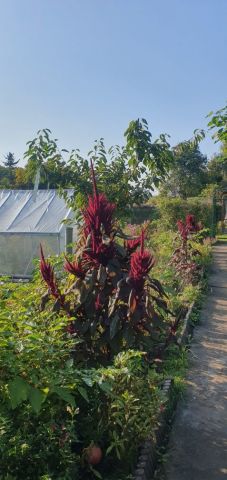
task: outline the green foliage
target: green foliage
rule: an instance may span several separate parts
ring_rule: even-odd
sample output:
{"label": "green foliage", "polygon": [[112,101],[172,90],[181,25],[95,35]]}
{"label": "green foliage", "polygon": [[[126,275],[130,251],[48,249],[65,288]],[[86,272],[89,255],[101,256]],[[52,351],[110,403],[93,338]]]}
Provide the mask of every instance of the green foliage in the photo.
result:
{"label": "green foliage", "polygon": [[[118,216],[123,219],[128,218],[130,214],[130,209],[134,204],[139,205],[147,201],[150,196],[154,186],[157,186],[166,173],[172,160],[172,155],[165,135],[160,135],[160,138],[151,143],[151,137],[146,120],[138,120],[130,122],[129,126],[125,133],[126,141],[126,147],[115,146],[107,150],[103,139],[96,141],[93,149],[89,152],[87,157],[92,159],[95,168],[98,188],[107,195],[108,199],[116,204]],[[64,194],[69,203],[75,210],[85,205],[87,197],[91,192],[92,188],[90,177],[89,164],[88,160],[83,158],[78,150],[73,150],[69,159],[69,164],[71,179],[71,185],[74,190],[73,195]]]}
{"label": "green foliage", "polygon": [[36,173],[39,171],[41,175],[40,180],[40,184],[41,188],[56,188],[59,186],[63,187],[68,185],[70,176],[65,162],[62,155],[62,152],[68,152],[64,149],[60,150],[57,143],[57,139],[51,139],[51,131],[48,129],[44,129],[37,132],[37,137],[31,141],[27,142],[28,148],[23,157],[27,160],[26,173],[27,182],[34,183]]}
{"label": "green foliage", "polygon": [[7,168],[2,166],[0,166],[0,188],[6,189],[10,188],[10,183],[9,172]]}
{"label": "green foliage", "polygon": [[[37,479],[46,473],[51,477],[54,471],[58,478],[71,478],[71,474],[75,469],[75,459],[71,451],[71,442],[75,438],[74,419],[76,412],[74,395],[77,382],[70,369],[72,342],[63,331],[69,320],[61,318],[57,321],[51,316],[39,312],[35,304],[40,294],[38,286],[26,285],[17,285],[4,283],[1,287],[0,294],[1,309],[0,314],[0,390],[1,402],[0,413],[2,426],[0,436],[1,472],[4,476],[11,475],[17,479],[24,478]],[[64,441],[66,431],[68,436]]]}
{"label": "green foliage", "polygon": [[20,161],[16,161],[13,153],[9,152],[5,157],[4,167],[0,166],[0,188],[12,188],[15,180],[15,173],[16,169],[15,167],[18,163]]}
{"label": "green foliage", "polygon": [[125,134],[127,142],[126,147],[126,151],[128,155],[128,162],[138,176],[138,171],[142,175],[146,173],[146,168],[148,169],[148,173],[152,178],[153,183],[157,187],[161,179],[165,177],[172,163],[173,157],[172,153],[170,150],[170,144],[167,142],[168,134],[161,134],[159,138],[152,143],[151,139],[152,136],[148,129],[148,122],[144,119],[138,119],[130,122]]}
{"label": "green foliage", "polygon": [[218,184],[216,183],[210,183],[204,188],[203,189],[200,194],[200,197],[210,199],[212,199],[214,195],[218,188]]}
{"label": "green foliage", "polygon": [[174,159],[173,165],[169,174],[164,180],[161,190],[163,194],[173,196],[178,196],[182,198],[186,198],[196,196],[200,193],[207,180],[207,173],[206,169],[207,159],[200,151],[198,146],[198,142],[193,139],[192,140],[186,141],[179,144],[173,149]]}
{"label": "green foliage", "polygon": [[[38,130],[36,138],[28,142],[28,148],[24,155],[27,162],[24,171],[18,170],[16,185],[31,188],[34,183],[36,173],[40,170],[40,188],[54,188],[61,187],[62,191],[70,206],[73,206],[76,211],[85,205],[87,197],[91,192],[91,186],[89,167],[89,159],[92,158],[96,170],[98,187],[108,196],[109,200],[116,203],[119,215],[124,220],[129,214],[133,204],[139,205],[147,201],[153,190],[154,185],[158,185],[160,179],[164,177],[172,160],[172,155],[165,135],[160,135],[159,139],[151,143],[151,134],[148,130],[148,123],[144,120],[131,122],[125,134],[127,142],[126,147],[113,146],[107,150],[102,139],[96,141],[92,150],[88,153],[87,158],[82,157],[78,149],[73,149],[66,161],[62,152],[68,152],[64,149],[59,150],[57,138],[53,140],[50,129]],[[70,195],[62,190],[66,188],[72,188]]]}
{"label": "green foliage", "polygon": [[227,105],[224,106],[224,107],[218,110],[214,113],[213,111],[210,112],[207,117],[211,117],[211,118],[208,124],[209,129],[211,130],[215,129],[213,136],[213,137],[217,143],[219,141],[223,142],[227,142]]}
{"label": "green foliage", "polygon": [[148,178],[140,178],[139,172],[134,173],[128,164],[125,149],[118,146],[112,147],[107,151],[105,147],[103,139],[95,143],[93,150],[89,152],[87,159],[83,158],[78,151],[73,151],[70,156],[69,160],[70,178],[70,185],[73,190],[73,194],[64,194],[69,204],[75,211],[86,205],[88,195],[92,193],[92,185],[90,175],[90,168],[89,159],[92,158],[95,168],[98,188],[107,195],[108,199],[116,204],[117,208],[117,213],[120,218],[124,219],[129,215],[130,209],[133,204],[139,204],[148,199],[152,190],[152,181]]}
{"label": "green foliage", "polygon": [[177,220],[185,218],[187,214],[193,214],[201,223],[205,228],[210,228],[212,224],[212,219],[213,209],[211,199],[201,198],[192,198],[185,200],[178,198],[172,198],[159,196],[156,200],[156,204],[160,217],[160,225],[165,229],[177,230],[176,229]]}
{"label": "green foliage", "polygon": [[116,470],[122,468],[122,459],[127,451],[127,460],[123,467],[128,471],[135,460],[135,454],[138,446],[154,426],[157,409],[163,400],[159,392],[159,379],[153,370],[148,368],[142,352],[130,351],[120,354],[111,366],[87,369],[85,364],[77,364],[73,358],[72,353],[76,347],[75,341],[67,332],[68,319],[63,317],[55,319],[53,315],[39,312],[36,305],[37,298],[40,294],[39,282],[25,285],[15,285],[5,282],[0,287],[1,312],[0,317],[0,394],[1,398],[0,411],[0,439],[1,475],[5,478],[10,475],[17,480],[24,479],[37,480],[43,478],[68,480],[74,478],[82,479],[95,478],[95,474],[88,464],[83,461],[83,453],[92,441],[100,445],[104,454],[104,459],[101,465],[96,467],[98,473],[107,479],[112,468]]}
{"label": "green foliage", "polygon": [[2,163],[8,168],[11,169],[19,162],[17,161],[16,161],[13,153],[9,152],[5,157],[5,162]]}

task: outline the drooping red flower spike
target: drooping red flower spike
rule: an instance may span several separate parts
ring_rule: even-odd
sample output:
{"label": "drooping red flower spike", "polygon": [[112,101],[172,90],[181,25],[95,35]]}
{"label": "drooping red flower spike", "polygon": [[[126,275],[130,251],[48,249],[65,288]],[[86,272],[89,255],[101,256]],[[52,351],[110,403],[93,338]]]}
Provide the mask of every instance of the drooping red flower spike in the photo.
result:
{"label": "drooping red flower spike", "polygon": [[125,247],[129,253],[133,253],[140,245],[141,241],[141,237],[136,238],[138,239],[133,239],[125,241]]}
{"label": "drooping red flower spike", "polygon": [[61,295],[58,287],[53,268],[47,260],[46,262],[44,255],[42,246],[40,243],[40,271],[44,280],[48,286],[50,292],[56,299],[61,298]]}
{"label": "drooping red flower spike", "polygon": [[142,229],[141,236],[141,246],[140,251],[136,251],[131,255],[130,270],[129,275],[132,281],[134,289],[139,293],[142,289],[143,290],[145,279],[151,269],[154,265],[155,261],[154,257],[149,251],[144,249],[144,232]]}
{"label": "drooping red flower spike", "polygon": [[194,215],[190,214],[189,213],[186,217],[186,225],[189,233],[195,233],[199,231],[200,230],[200,226],[197,223]]}
{"label": "drooping red flower spike", "polygon": [[95,308],[96,312],[98,310],[102,310],[103,306],[100,299],[100,294],[98,294],[96,299],[95,302]]}
{"label": "drooping red flower spike", "polygon": [[65,257],[64,269],[70,273],[71,274],[81,279],[84,279],[86,274],[86,272],[82,265],[81,261],[77,262],[75,261],[71,262]]}
{"label": "drooping red flower spike", "polygon": [[146,230],[147,230],[148,225],[142,229],[141,234],[138,238],[132,239],[125,241],[124,245],[130,254],[134,252],[139,246],[141,246],[141,242],[142,240],[144,246],[144,243],[144,241],[147,236]]}
{"label": "drooping red flower spike", "polygon": [[178,230],[180,234],[183,241],[186,242],[187,242],[188,238],[188,231],[187,227],[182,220],[178,220],[177,223]]}

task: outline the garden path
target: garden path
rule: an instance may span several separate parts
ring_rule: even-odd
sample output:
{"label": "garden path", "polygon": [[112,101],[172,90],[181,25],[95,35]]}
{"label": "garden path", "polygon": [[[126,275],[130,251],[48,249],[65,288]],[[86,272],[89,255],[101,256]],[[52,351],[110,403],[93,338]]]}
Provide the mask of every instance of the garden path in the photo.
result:
{"label": "garden path", "polygon": [[216,480],[227,479],[227,243],[219,243],[213,247],[213,260],[209,282],[209,292],[201,314],[201,323],[195,330],[190,355],[190,368],[187,378],[187,385],[185,399],[178,404],[176,416],[170,437],[164,475],[165,480]]}

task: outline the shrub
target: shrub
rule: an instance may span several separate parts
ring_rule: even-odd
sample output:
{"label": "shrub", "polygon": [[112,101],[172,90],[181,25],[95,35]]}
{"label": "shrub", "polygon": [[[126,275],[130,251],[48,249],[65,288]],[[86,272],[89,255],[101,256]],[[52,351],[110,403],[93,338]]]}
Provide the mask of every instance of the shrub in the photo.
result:
{"label": "shrub", "polygon": [[[93,362],[97,360],[110,360],[112,356],[125,348],[133,347],[151,349],[159,334],[163,334],[168,325],[165,321],[165,316],[168,311],[165,293],[162,286],[158,280],[151,277],[150,273],[154,265],[154,256],[144,247],[145,237],[143,229],[139,237],[129,237],[120,230],[114,217],[115,205],[109,202],[104,194],[98,193],[92,164],[91,166],[93,181],[93,196],[88,197],[88,205],[82,212],[83,222],[77,255],[73,260],[65,259],[65,270],[70,274],[68,286],[63,290],[56,277],[52,266],[45,259],[41,247],[41,261],[40,265],[42,276],[48,287],[48,293],[44,295],[41,303],[43,309],[51,297],[55,300],[53,310],[57,312],[63,311],[72,321],[68,332],[81,339],[80,349],[78,345],[74,354]],[[115,240],[118,236],[126,241],[124,246]]]}
{"label": "shrub", "polygon": [[212,201],[208,199],[198,198],[190,198],[186,200],[183,200],[179,198],[159,197],[156,201],[157,207],[159,212],[160,218],[165,229],[169,229],[176,230],[177,220],[185,218],[189,214],[193,214],[197,218],[199,218],[202,225],[207,228],[211,228],[212,224],[213,208]]}
{"label": "shrub", "polygon": [[45,312],[39,313],[32,299],[38,297],[39,285],[21,285],[17,287],[6,284],[0,288],[1,311],[0,316],[0,449],[2,478],[37,480],[45,478],[63,480],[96,478],[91,465],[84,461],[84,450],[93,442],[101,447],[103,454],[103,461],[94,469],[103,473],[103,478],[108,479],[112,464],[114,469],[122,468],[120,460],[127,450],[127,464],[124,468],[129,469],[140,441],[144,439],[149,429],[153,427],[161,399],[159,393],[159,380],[153,369],[148,367],[141,352],[129,351],[116,357],[113,366],[88,369],[76,363],[72,357],[72,350],[75,346],[75,340],[66,331],[70,319]]}

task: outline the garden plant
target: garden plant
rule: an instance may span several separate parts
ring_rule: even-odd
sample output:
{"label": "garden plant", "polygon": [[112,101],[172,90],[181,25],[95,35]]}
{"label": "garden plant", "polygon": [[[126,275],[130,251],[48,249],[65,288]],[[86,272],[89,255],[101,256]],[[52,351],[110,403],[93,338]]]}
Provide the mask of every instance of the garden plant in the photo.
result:
{"label": "garden plant", "polygon": [[46,258],[41,245],[40,274],[37,268],[32,281],[26,284],[14,284],[8,279],[2,279],[0,287],[0,453],[1,457],[0,476],[1,480],[32,479],[92,480],[96,478],[108,480],[129,480],[135,467],[139,445],[153,434],[160,410],[165,409],[166,401],[161,388],[164,378],[172,376],[178,384],[186,363],[185,352],[176,344],[177,333],[181,326],[182,314],[191,302],[200,296],[199,273],[210,257],[210,245],[204,242],[201,228],[192,215],[188,215],[185,222],[179,220],[177,234],[174,223],[172,231],[158,220],[139,228],[123,228],[117,220],[115,204],[97,189],[95,174],[91,165],[92,186],[93,191],[81,213],[81,232],[73,256]]}

